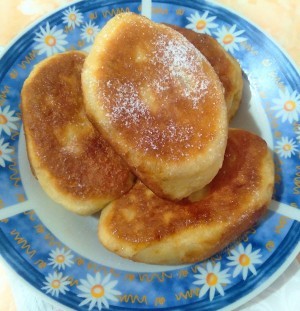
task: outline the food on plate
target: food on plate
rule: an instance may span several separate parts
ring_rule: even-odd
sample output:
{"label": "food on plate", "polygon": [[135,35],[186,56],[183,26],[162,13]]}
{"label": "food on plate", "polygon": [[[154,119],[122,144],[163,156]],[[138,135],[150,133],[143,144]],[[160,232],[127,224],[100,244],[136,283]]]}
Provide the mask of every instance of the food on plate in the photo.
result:
{"label": "food on plate", "polygon": [[184,36],[167,26],[155,23],[144,17],[131,13],[123,13],[116,16],[105,25],[97,36],[83,67],[82,81],[86,112],[89,119],[116,151],[127,163],[138,178],[158,196],[174,200],[179,200],[202,188],[212,180],[222,165],[227,139],[228,130],[227,109],[223,92],[223,87],[215,71],[206,59]]}
{"label": "food on plate", "polygon": [[88,215],[100,210],[104,205],[120,196],[131,188],[134,182],[134,178],[128,167],[109,145],[94,128],[85,115],[81,87],[81,73],[83,64],[86,57],[85,53],[73,51],[55,55],[39,63],[33,70],[25,82],[21,94],[22,101],[21,106],[27,150],[32,171],[40,183],[45,192],[54,200],[73,212],[84,215]]}
{"label": "food on plate", "polygon": [[218,41],[208,34],[197,33],[192,30],[172,25],[167,25],[176,30],[186,37],[208,60],[216,72],[224,88],[224,95],[228,110],[228,119],[231,120],[239,108],[242,97],[243,87],[243,81],[242,72],[239,64],[236,59],[229,54],[218,42]]}
{"label": "food on plate", "polygon": [[217,175],[207,187],[205,193],[200,200],[193,202],[186,200],[179,202],[173,202],[161,199],[139,182],[126,194],[108,205],[102,212],[100,217],[98,234],[101,242],[107,249],[123,257],[141,262],[155,264],[184,264],[204,260],[220,251],[256,223],[265,212],[271,199],[274,182],[274,166],[271,153],[268,149],[266,142],[258,136],[246,131],[238,129],[230,129],[223,166]]}
{"label": "food on plate", "polygon": [[242,73],[239,64],[212,37],[175,26],[154,23],[144,17],[131,13],[122,13],[110,20],[99,33],[88,56],[80,51],[67,52],[51,56],[37,65],[24,83],[21,96],[21,106],[28,156],[32,171],[47,194],[54,200],[73,212],[83,215],[89,215],[101,210],[98,231],[99,240],[109,250],[125,258],[151,264],[187,264],[206,259],[220,251],[256,223],[264,213],[271,199],[274,183],[274,166],[271,153],[263,139],[256,135],[241,129],[228,129],[228,121],[234,116],[240,105],[243,87]]}

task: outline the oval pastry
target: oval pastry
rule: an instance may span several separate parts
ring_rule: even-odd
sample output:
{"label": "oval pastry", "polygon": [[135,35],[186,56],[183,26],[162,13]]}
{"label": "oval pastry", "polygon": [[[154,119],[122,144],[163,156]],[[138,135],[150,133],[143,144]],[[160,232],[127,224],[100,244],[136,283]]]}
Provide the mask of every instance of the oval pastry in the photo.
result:
{"label": "oval pastry", "polygon": [[55,55],[39,63],[33,70],[25,82],[21,94],[22,99],[21,108],[28,155],[32,170],[46,193],[54,200],[75,213],[86,215],[91,214],[99,210],[110,201],[120,196],[132,187],[134,178],[128,167],[95,129],[85,115],[81,87],[81,73],[86,54],[74,51]]}
{"label": "oval pastry", "polygon": [[87,114],[92,122],[142,181],[146,185],[159,196],[173,200],[181,199],[200,189],[210,182],[222,165],[228,132],[227,110],[222,86],[214,70],[202,54],[183,36],[176,31],[164,25],[154,23],[144,17],[131,13],[119,14],[108,22],[99,33],[85,62],[82,74],[82,82]]}
{"label": "oval pastry", "polygon": [[139,182],[124,196],[108,205],[102,212],[100,217],[98,234],[101,242],[107,249],[123,257],[141,262],[155,264],[182,264],[205,260],[221,250],[256,223],[265,212],[272,196],[274,181],[274,166],[272,156],[264,140],[253,134],[243,130],[231,129],[229,135],[223,166],[217,175],[202,193],[202,197],[197,201],[191,202],[186,200],[177,203],[159,198]]}

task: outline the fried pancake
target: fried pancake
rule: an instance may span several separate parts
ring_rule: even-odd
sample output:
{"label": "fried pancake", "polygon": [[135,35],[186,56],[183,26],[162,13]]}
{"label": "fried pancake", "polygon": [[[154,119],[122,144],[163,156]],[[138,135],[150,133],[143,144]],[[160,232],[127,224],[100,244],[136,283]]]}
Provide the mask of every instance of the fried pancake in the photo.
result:
{"label": "fried pancake", "polygon": [[87,118],[84,112],[83,99],[81,88],[81,73],[83,64],[86,57],[85,53],[73,51],[55,55],[39,63],[33,70],[25,82],[21,94],[22,99],[21,108],[29,160],[33,171],[45,192],[54,200],[73,212],[84,215],[91,214],[99,210],[110,201],[120,196],[132,187],[134,178],[128,167],[109,145],[94,128]]}
{"label": "fried pancake", "polygon": [[82,74],[82,82],[87,114],[90,119],[116,151],[120,154],[143,183],[159,196],[173,200],[181,199],[202,188],[212,180],[222,165],[226,145],[228,129],[227,110],[221,83],[212,67],[202,54],[183,36],[176,31],[164,25],[154,23],[144,17],[131,13],[118,14],[118,15],[109,21],[99,33],[85,62]]}
{"label": "fried pancake", "polygon": [[109,250],[123,257],[141,262],[155,264],[184,264],[204,260],[220,251],[245,231],[255,224],[264,213],[271,199],[274,182],[274,167],[272,157],[265,141],[259,137],[243,130],[230,129],[228,141],[223,166],[217,175],[207,187],[204,197],[195,202],[183,201],[177,203],[159,198],[139,182],[124,196],[108,205],[102,212],[100,218],[98,236],[103,245]]}
{"label": "fried pancake", "polygon": [[239,63],[212,37],[206,34],[197,33],[192,30],[172,25],[166,24],[170,27],[178,31],[190,41],[208,60],[216,72],[224,87],[224,93],[228,111],[228,119],[230,120],[236,113],[240,105],[241,99],[242,98],[243,84],[242,72]]}

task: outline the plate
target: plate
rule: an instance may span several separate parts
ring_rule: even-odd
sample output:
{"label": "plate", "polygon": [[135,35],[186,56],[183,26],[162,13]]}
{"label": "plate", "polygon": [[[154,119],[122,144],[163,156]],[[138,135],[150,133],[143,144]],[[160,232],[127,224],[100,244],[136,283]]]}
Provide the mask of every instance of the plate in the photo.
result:
{"label": "plate", "polygon": [[157,22],[166,22],[211,34],[238,60],[243,70],[245,88],[241,108],[230,126],[251,130],[264,138],[274,152],[274,159],[276,167],[276,181],[272,203],[267,214],[257,226],[247,231],[236,241],[207,261],[185,266],[157,266],[131,262],[109,252],[100,245],[97,238],[97,216],[83,217],[72,214],[49,199],[32,176],[27,158],[20,111],[20,93],[23,83],[35,64],[53,53],[74,49],[89,50],[97,33],[110,18],[119,13],[129,11],[141,13],[140,1],[116,1],[81,1],[63,8],[41,20],[16,39],[0,60],[0,250],[2,256],[9,266],[46,299],[50,298],[52,302],[77,310],[97,310],[103,308],[118,310],[162,309],[203,310],[232,309],[251,299],[274,281],[284,270],[300,251],[300,219],[299,215],[300,173],[299,151],[300,131],[299,115],[300,111],[300,77],[294,65],[280,48],[260,30],[249,22],[223,7],[204,1],[179,1],[173,0],[153,2],[152,19]]}

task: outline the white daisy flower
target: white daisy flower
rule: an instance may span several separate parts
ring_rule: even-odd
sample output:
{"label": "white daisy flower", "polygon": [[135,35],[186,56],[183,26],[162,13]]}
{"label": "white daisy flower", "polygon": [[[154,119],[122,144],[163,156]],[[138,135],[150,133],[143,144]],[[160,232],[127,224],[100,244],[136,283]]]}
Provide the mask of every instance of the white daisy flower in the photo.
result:
{"label": "white daisy flower", "polygon": [[69,291],[69,288],[67,288],[67,285],[71,284],[69,283],[71,282],[67,281],[68,276],[63,277],[63,276],[62,272],[56,273],[58,272],[54,272],[52,275],[50,272],[46,278],[46,282],[42,282],[45,286],[41,288],[47,292],[45,293],[49,293],[53,296],[58,297],[60,293],[65,294],[66,294],[66,291]]}
{"label": "white daisy flower", "polygon": [[297,152],[299,151],[297,143],[294,139],[290,139],[287,137],[283,137],[282,136],[281,141],[277,142],[277,144],[275,148],[275,150],[279,155],[280,156],[284,158],[289,158]]}
{"label": "white daisy flower", "polygon": [[279,118],[281,117],[282,122],[289,121],[287,122],[291,123],[294,121],[298,121],[299,119],[300,105],[300,94],[299,94],[295,91],[290,94],[288,90],[284,91],[283,93],[280,89],[279,92],[279,98],[275,99],[274,98],[272,102],[276,104],[270,109],[277,111],[275,117]]}
{"label": "white daisy flower", "polygon": [[9,143],[4,143],[4,138],[3,138],[1,139],[0,140],[0,166],[5,167],[5,161],[12,162],[11,156],[9,154],[13,152],[13,149],[7,148],[9,147]]}
{"label": "white daisy flower", "polygon": [[86,304],[90,303],[89,310],[93,309],[96,304],[97,304],[98,311],[102,309],[103,304],[105,308],[109,308],[108,300],[118,301],[116,296],[121,294],[121,292],[114,289],[118,282],[119,281],[110,281],[111,275],[112,274],[108,274],[102,281],[101,275],[98,271],[94,277],[88,274],[86,279],[80,279],[81,284],[76,287],[83,293],[76,296],[80,297],[85,298],[79,305],[80,306],[86,305]]}
{"label": "white daisy flower", "polygon": [[236,25],[234,25],[229,29],[224,26],[214,34],[217,36],[217,41],[224,47],[226,51],[232,52],[233,54],[234,50],[239,50],[239,48],[238,43],[242,42],[247,40],[247,39],[243,37],[239,37],[243,32],[244,34],[244,30],[235,31],[236,29]]}
{"label": "white daisy flower", "polygon": [[260,250],[261,249],[258,249],[253,252],[252,251],[252,244],[248,244],[246,248],[241,244],[240,243],[237,250],[231,250],[231,254],[233,255],[226,258],[232,261],[226,265],[231,266],[236,266],[236,267],[233,273],[233,277],[239,276],[238,275],[242,272],[243,281],[244,280],[246,280],[248,273],[249,269],[256,276],[257,272],[254,266],[254,264],[258,264],[263,262],[259,258],[263,255],[259,254]]}
{"label": "white daisy flower", "polygon": [[15,122],[19,120],[19,118],[13,116],[15,112],[16,111],[9,111],[10,107],[11,106],[7,106],[2,110],[1,106],[0,109],[0,136],[2,131],[3,130],[7,135],[11,135],[11,129],[16,130],[17,130],[17,126],[12,122]]}
{"label": "white daisy flower", "polygon": [[75,6],[73,7],[71,7],[63,12],[64,17],[63,18],[63,23],[66,23],[68,27],[72,27],[75,28],[75,27],[80,25],[83,21],[83,15],[77,10]]}
{"label": "white daisy flower", "polygon": [[209,12],[207,11],[205,11],[201,17],[197,11],[195,14],[191,14],[191,16],[186,18],[191,22],[191,23],[185,26],[186,28],[191,29],[196,32],[199,33],[205,33],[211,35],[210,28],[214,28],[218,27],[218,25],[212,22],[216,19],[216,16],[208,17]]}
{"label": "white daisy flower", "polygon": [[96,36],[100,30],[98,26],[97,26],[93,23],[90,20],[89,23],[85,23],[85,25],[82,29],[81,38],[86,40],[88,42],[93,42]]}
{"label": "white daisy flower", "polygon": [[33,39],[38,43],[35,47],[35,49],[39,50],[38,53],[40,55],[44,53],[46,53],[48,57],[58,52],[61,52],[65,51],[65,47],[63,46],[69,43],[65,40],[64,39],[68,36],[65,34],[63,34],[63,29],[57,30],[57,26],[52,27],[51,29],[49,23],[47,22],[45,29],[42,27],[40,27],[40,32],[36,33],[36,37]]}
{"label": "white daisy flower", "polygon": [[224,292],[223,288],[221,284],[227,284],[231,282],[228,278],[230,275],[226,272],[230,269],[226,269],[221,271],[221,265],[219,261],[214,267],[211,262],[208,262],[205,269],[201,267],[198,267],[198,271],[201,273],[194,276],[199,280],[193,282],[193,284],[198,285],[203,285],[199,293],[199,298],[203,297],[209,290],[209,297],[210,301],[212,301],[215,295],[215,291],[217,290],[218,291],[220,295],[224,296]]}
{"label": "white daisy flower", "polygon": [[66,266],[70,267],[73,263],[73,262],[72,258],[75,257],[71,254],[71,250],[65,251],[63,247],[62,249],[56,248],[56,249],[51,251],[49,261],[51,262],[48,264],[53,265],[53,268],[64,269],[66,268]]}

